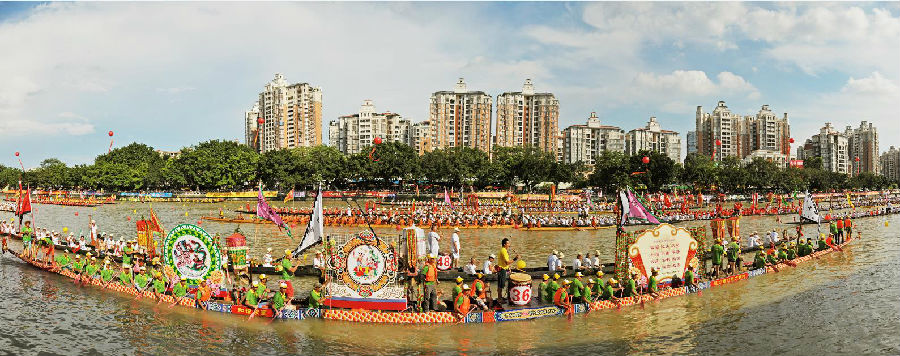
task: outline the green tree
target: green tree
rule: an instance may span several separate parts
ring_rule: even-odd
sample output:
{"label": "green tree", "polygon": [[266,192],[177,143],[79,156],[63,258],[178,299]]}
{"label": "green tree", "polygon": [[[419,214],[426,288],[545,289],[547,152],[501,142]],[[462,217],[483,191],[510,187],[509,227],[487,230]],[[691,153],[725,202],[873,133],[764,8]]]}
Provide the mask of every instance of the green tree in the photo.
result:
{"label": "green tree", "polygon": [[595,160],[594,170],[589,179],[590,184],[597,187],[607,192],[612,192],[631,183],[629,158],[623,152],[607,151],[603,151]]}
{"label": "green tree", "polygon": [[697,153],[691,153],[686,156],[684,163],[684,168],[682,176],[682,182],[691,184],[698,188],[708,188],[714,185],[718,184],[718,173],[715,165],[710,157]]}
{"label": "green tree", "polygon": [[498,180],[509,186],[513,186],[521,182],[529,192],[538,183],[552,180],[553,173],[552,170],[556,161],[554,153],[546,152],[537,147],[529,146],[522,147],[495,147],[494,152],[494,162],[500,167]]}
{"label": "green tree", "polygon": [[257,179],[257,164],[260,156],[248,146],[229,141],[210,140],[182,150],[181,155],[176,159],[177,165],[188,186],[201,190],[209,190],[226,189],[231,190],[256,188]]}

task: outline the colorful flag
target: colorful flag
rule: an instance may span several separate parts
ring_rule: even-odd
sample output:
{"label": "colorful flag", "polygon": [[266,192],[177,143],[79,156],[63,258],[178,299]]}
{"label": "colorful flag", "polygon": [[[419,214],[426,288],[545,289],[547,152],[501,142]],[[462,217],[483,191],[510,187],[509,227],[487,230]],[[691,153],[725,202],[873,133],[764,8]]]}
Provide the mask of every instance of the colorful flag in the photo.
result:
{"label": "colorful flag", "polygon": [[275,211],[267,202],[264,197],[260,186],[258,193],[257,212],[256,212],[258,217],[263,219],[272,221],[280,228],[284,228],[287,232],[288,236],[292,236],[290,230],[280,217]]}
{"label": "colorful flag", "polygon": [[148,222],[148,227],[149,231],[153,232],[166,233],[161,225],[157,216],[151,207],[150,210],[150,219]]}
{"label": "colorful flag", "polygon": [[849,192],[845,192],[848,205],[852,208],[850,209],[855,209],[855,207],[851,200],[850,194]]}
{"label": "colorful flag", "polygon": [[291,189],[286,195],[284,199],[284,202],[293,201],[294,199],[294,189]]}
{"label": "colorful flag", "polygon": [[450,205],[451,205],[451,200],[446,188],[444,190],[444,200],[445,204]]}
{"label": "colorful flag", "polygon": [[622,211],[621,221],[623,225],[625,225],[629,217],[644,220],[651,223],[658,224],[660,223],[656,217],[642,204],[631,190],[626,188],[627,189],[620,192],[620,207]]}

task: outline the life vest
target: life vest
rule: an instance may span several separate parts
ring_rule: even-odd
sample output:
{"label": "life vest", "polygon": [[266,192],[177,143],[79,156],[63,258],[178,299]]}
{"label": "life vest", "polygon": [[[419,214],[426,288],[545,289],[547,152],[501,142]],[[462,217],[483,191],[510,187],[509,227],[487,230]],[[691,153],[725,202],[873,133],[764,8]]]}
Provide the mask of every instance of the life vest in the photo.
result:
{"label": "life vest", "polygon": [[852,227],[852,223],[851,219],[847,218],[844,221],[844,225],[847,229],[848,228]]}
{"label": "life vest", "polygon": [[[454,306],[456,311],[461,314],[467,314],[470,308],[470,303],[469,296],[465,293],[460,293],[456,298],[454,302]],[[462,298],[462,300],[459,299]]]}
{"label": "life vest", "polygon": [[[473,283],[473,287],[471,290],[471,294],[477,298],[482,299],[484,299],[486,295],[486,288],[484,288],[484,283],[481,279],[476,279]],[[479,285],[480,287],[481,292],[477,292],[478,288],[479,289]]]}
{"label": "life vest", "polygon": [[437,279],[437,268],[435,265],[431,264],[427,264],[426,267],[428,267],[426,272],[425,279],[426,282],[435,282]]}
{"label": "life vest", "polygon": [[560,287],[560,288],[555,291],[553,299],[555,305],[559,306],[563,306],[568,304],[568,295],[565,288]]}

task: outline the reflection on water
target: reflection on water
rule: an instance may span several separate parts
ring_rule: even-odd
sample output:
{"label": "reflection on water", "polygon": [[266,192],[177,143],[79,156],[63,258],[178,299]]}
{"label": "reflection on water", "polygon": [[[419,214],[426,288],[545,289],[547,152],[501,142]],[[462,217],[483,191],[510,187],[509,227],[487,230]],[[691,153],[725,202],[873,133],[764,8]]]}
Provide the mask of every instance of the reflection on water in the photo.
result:
{"label": "reflection on water", "polygon": [[[315,354],[423,354],[519,354],[523,353],[564,354],[602,353],[607,354],[804,354],[817,350],[829,354],[898,354],[900,343],[900,231],[883,226],[884,218],[871,218],[855,222],[864,237],[843,251],[783,271],[704,291],[701,295],[673,298],[618,310],[597,311],[568,320],[562,317],[511,323],[430,326],[416,325],[377,325],[315,320],[271,322],[176,307],[175,308],[75,284],[66,279],[31,268],[7,255],[0,259],[0,350],[16,353],[80,354],[85,353],[116,354]],[[530,265],[540,265],[551,249],[560,249],[568,255],[597,249],[611,257],[612,231],[530,233],[511,230],[463,231],[464,248],[479,256],[493,253],[500,238],[509,236]],[[75,218],[71,208],[40,206],[37,219],[40,226],[70,227],[85,225],[87,213],[93,213],[103,229],[119,235],[133,232],[134,209],[146,209],[146,205],[128,203],[94,209],[86,208]],[[153,204],[167,228],[185,220],[185,210],[193,222],[202,215],[216,215],[219,205]],[[292,248],[290,241],[270,226],[247,226],[243,230],[255,237],[257,254],[264,242]],[[745,232],[771,229],[774,218],[746,218],[741,225]],[[202,223],[210,232],[231,233],[234,225]],[[900,224],[900,216],[888,217],[894,227]],[[807,237],[815,233],[815,226],[806,226]],[[779,231],[788,225],[777,224]]]}

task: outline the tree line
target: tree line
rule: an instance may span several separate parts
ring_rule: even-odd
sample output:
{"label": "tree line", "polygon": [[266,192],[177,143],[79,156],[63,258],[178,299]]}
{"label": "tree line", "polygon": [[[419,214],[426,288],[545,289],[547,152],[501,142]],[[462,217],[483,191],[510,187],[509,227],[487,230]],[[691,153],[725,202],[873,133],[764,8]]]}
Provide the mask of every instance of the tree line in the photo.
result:
{"label": "tree line", "polygon": [[414,184],[427,188],[473,187],[477,189],[507,189],[515,186],[518,190],[544,192],[550,188],[542,182],[571,183],[575,188],[594,187],[610,192],[624,185],[655,191],[665,191],[678,188],[712,190],[735,193],[758,191],[798,191],[808,189],[815,191],[838,189],[882,189],[898,185],[870,172],[855,177],[824,171],[820,159],[815,158],[805,161],[805,168],[780,168],[771,161],[756,159],[744,166],[737,157],[726,157],[719,163],[701,154],[689,154],[683,163],[676,162],[667,156],[656,152],[640,152],[630,156],[620,152],[604,152],[596,158],[593,170],[581,162],[570,164],[556,161],[556,155],[533,147],[495,147],[491,154],[467,147],[440,149],[419,156],[411,146],[394,142],[379,144],[374,153],[366,152],[346,156],[333,147],[321,146],[278,150],[259,154],[248,146],[229,141],[211,140],[183,149],[174,157],[164,157],[145,144],[133,143],[98,156],[93,163],[70,166],[55,158],[44,159],[38,167],[22,173],[18,168],[0,166],[0,186],[15,186],[20,178],[31,187],[50,189],[83,189],[113,191],[241,190],[254,189],[261,180],[267,189],[286,191],[292,189],[312,189],[319,183],[338,189],[408,189]]}

